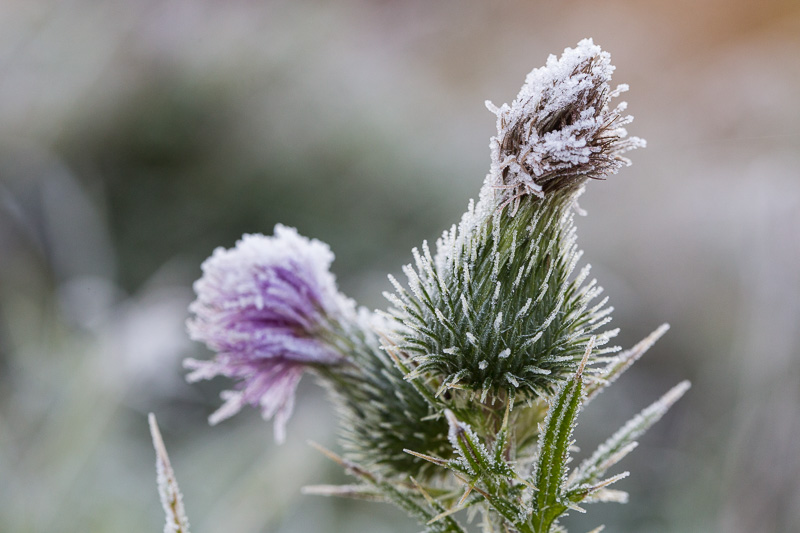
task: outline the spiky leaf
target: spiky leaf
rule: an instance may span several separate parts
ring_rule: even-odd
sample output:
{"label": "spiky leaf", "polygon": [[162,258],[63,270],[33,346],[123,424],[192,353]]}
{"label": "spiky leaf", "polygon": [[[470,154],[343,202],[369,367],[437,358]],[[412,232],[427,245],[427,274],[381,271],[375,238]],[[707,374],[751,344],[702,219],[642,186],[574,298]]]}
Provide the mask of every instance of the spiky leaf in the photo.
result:
{"label": "spiky leaf", "polygon": [[569,448],[572,443],[572,436],[583,399],[583,373],[585,363],[593,348],[594,338],[586,346],[584,358],[573,378],[563,385],[552,404],[544,425],[544,430],[540,438],[539,455],[537,459],[534,483],[538,490],[535,496],[535,510],[532,520],[537,532],[547,532],[554,520],[566,510],[569,504],[564,495],[564,482],[566,478]]}
{"label": "spiky leaf", "polygon": [[151,435],[157,458],[157,481],[160,498],[166,517],[164,533],[189,533],[189,524],[183,503],[183,498],[176,479],[154,414],[150,412],[148,419]]}

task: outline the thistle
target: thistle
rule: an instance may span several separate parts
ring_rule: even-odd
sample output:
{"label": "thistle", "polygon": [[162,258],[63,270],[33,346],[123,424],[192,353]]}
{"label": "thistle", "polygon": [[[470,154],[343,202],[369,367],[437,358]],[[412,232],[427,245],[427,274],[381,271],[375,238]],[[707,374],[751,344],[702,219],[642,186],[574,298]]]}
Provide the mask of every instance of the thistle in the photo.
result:
{"label": "thistle", "polygon": [[497,115],[497,134],[490,140],[491,166],[476,202],[471,202],[460,223],[443,233],[433,252],[427,243],[412,251],[414,263],[405,267],[406,285],[392,278],[391,309],[379,315],[365,311],[339,293],[329,269],[333,257],[327,245],[300,237],[295,230],[278,226],[274,237],[247,236],[232,250],[218,250],[204,265],[188,330],[218,354],[212,361],[187,360],[190,381],[221,375],[237,380],[237,391],[225,393],[226,404],[210,418],[215,423],[249,404],[260,406],[266,419],[274,416],[278,441],[291,410],[296,383],[304,371],[313,372],[334,398],[342,424],[342,455],[319,448],[358,480],[355,485],[307,487],[307,493],[393,502],[434,532],[464,532],[458,512],[480,513],[484,532],[546,533],[567,531],[560,518],[590,502],[627,502],[628,494],[610,486],[628,476],[627,471],[606,477],[608,471],[637,446],[635,441],[687,391],[689,384],[683,381],[638,414],[572,470],[573,432],[581,409],[616,379],[669,329],[665,324],[628,351],[609,344],[619,330],[608,327],[612,311],[577,247],[574,221],[578,198],[589,180],[603,180],[630,162],[623,154],[646,143],[626,133],[625,103],[611,103],[627,86],[610,87],[611,58],[589,39],[530,73],[513,104],[487,107]]}
{"label": "thistle", "polygon": [[[628,138],[623,126],[633,119],[620,114],[625,107],[623,102],[611,111],[609,101],[624,88],[610,89],[610,58],[589,40],[583,40],[576,49],[567,49],[559,60],[551,56],[546,67],[532,71],[512,106],[490,107],[497,115],[497,135],[490,141],[492,164],[477,205],[471,205],[460,223],[439,239],[435,258],[425,243],[421,252],[414,250],[415,266],[406,267],[409,290],[396,283],[396,297],[388,296],[395,305],[393,315],[404,327],[398,341],[416,365],[413,376],[431,378],[442,390],[457,388],[478,392],[482,401],[500,394],[527,399],[550,396],[558,385],[575,372],[588,339],[611,320],[606,298],[595,302],[602,292],[594,280],[586,282],[590,269],[588,265],[572,276],[582,254],[576,249],[573,206],[586,180],[602,178],[630,162],[619,154],[645,144],[638,138]],[[597,335],[596,346],[604,346],[618,331],[608,329]],[[593,351],[588,364],[596,364],[598,356],[619,350],[612,347]]]}

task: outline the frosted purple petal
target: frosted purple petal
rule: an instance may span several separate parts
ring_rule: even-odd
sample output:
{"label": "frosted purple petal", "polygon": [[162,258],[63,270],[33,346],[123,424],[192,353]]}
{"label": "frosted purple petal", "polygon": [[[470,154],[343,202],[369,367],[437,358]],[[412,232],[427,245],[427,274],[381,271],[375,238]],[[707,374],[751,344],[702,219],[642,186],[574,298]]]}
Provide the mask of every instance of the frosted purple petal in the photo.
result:
{"label": "frosted purple petal", "polygon": [[198,297],[188,308],[195,316],[186,322],[191,338],[203,342],[218,354],[212,361],[185,360],[185,366],[193,371],[186,378],[195,381],[222,375],[238,381],[236,390],[223,393],[224,405],[209,418],[212,424],[236,414],[245,404],[259,406],[265,419],[274,418],[276,440],[283,440],[285,424],[292,411],[296,386],[307,365],[336,364],[343,356],[324,339],[334,321],[352,310],[352,304],[337,291],[334,277],[329,270],[334,255],[326,244],[300,236],[295,229],[277,225],[274,236],[246,235],[231,249],[218,248],[202,265],[203,276],[193,285]]}

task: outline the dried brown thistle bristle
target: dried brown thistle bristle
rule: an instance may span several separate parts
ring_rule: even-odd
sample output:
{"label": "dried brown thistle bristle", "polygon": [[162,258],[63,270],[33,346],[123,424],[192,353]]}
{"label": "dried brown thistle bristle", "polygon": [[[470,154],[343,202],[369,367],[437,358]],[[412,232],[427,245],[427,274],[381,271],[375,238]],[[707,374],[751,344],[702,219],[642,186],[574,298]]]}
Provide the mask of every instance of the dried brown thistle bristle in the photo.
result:
{"label": "dried brown thistle bristle", "polygon": [[628,137],[624,126],[632,121],[632,116],[622,114],[628,106],[623,101],[612,109],[609,101],[628,88],[623,84],[612,90],[609,84],[614,67],[610,63],[610,56],[587,38],[573,49],[567,47],[560,59],[550,55],[546,66],[532,71],[513,103],[498,108],[487,101],[487,107],[497,115],[497,135],[491,139],[492,163],[490,178],[493,187],[504,191],[502,206],[513,204],[512,213],[516,211],[522,198],[528,195],[543,197],[548,193],[568,188],[577,188],[588,179],[603,179],[631,162],[621,154],[645,145],[645,141],[637,137]]}

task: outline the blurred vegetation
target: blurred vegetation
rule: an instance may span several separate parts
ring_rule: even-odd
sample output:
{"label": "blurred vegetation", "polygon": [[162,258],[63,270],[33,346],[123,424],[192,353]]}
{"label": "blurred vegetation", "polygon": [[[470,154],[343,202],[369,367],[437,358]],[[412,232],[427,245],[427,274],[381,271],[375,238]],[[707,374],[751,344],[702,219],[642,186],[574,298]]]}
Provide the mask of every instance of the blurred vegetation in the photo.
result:
{"label": "blurred vegetation", "polygon": [[261,2],[112,1],[101,4],[78,2],[6,2],[0,12],[0,531],[142,531],[162,528],[145,413],[156,411],[196,532],[415,531],[415,526],[387,507],[299,496],[300,485],[341,480],[338,469],[302,443],[309,438],[336,448],[330,407],[310,379],[304,380],[285,446],[273,446],[270,427],[251,411],[214,429],[205,425],[223,383],[189,387],[182,381],[181,357],[203,352],[186,339],[183,323],[200,263],[216,246],[231,246],[243,232],[269,232],[278,221],[329,243],[338,257],[333,266],[343,290],[371,308],[381,306],[386,272],[397,272],[412,248],[456,221],[486,173],[493,119],[481,103],[510,101],[527,71],[587,35],[611,52],[619,82],[630,83],[631,132],[649,140],[650,147],[632,155],[635,165],[604,183],[593,183],[581,203],[590,216],[577,221],[581,244],[613,303],[623,345],[630,345],[666,320],[673,329],[617,387],[592,405],[576,437],[589,448],[675,381],[692,378],[694,389],[629,457],[631,504],[598,510],[590,517],[616,531],[681,532],[780,532],[800,530],[800,303],[800,181],[800,102],[800,8],[791,1],[636,4],[632,2],[510,5],[491,2]]}

